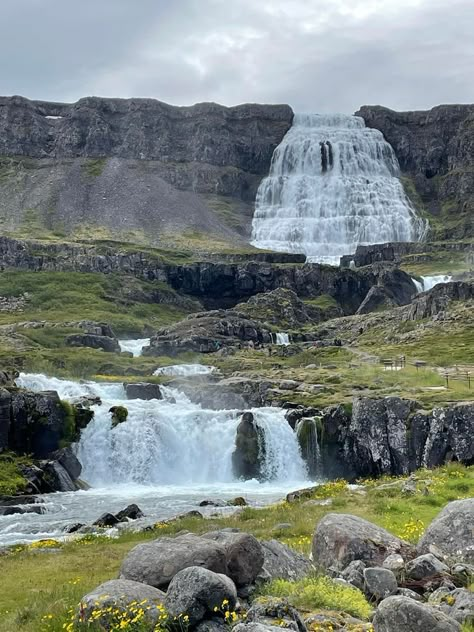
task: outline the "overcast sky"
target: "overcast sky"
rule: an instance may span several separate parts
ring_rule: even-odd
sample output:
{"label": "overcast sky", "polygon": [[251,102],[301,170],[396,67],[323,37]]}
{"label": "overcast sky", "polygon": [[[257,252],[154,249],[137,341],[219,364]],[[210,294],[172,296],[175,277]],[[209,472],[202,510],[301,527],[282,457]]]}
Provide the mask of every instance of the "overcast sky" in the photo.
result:
{"label": "overcast sky", "polygon": [[288,103],[298,112],[354,112],[361,104],[381,104],[396,109],[425,109],[441,103],[474,102],[474,0],[29,0],[0,0],[0,95],[20,94],[30,98],[72,102],[83,96],[152,97],[181,106],[203,101],[214,101],[228,105],[245,102]]}

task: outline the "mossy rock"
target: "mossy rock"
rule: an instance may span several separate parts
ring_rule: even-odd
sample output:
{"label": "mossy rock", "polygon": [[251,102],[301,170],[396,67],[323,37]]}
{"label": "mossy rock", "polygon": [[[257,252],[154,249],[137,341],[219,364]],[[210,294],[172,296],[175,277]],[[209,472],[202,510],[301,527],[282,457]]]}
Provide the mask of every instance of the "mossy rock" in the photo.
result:
{"label": "mossy rock", "polygon": [[114,406],[109,409],[110,414],[112,412],[112,427],[114,428],[118,425],[125,422],[128,417],[128,409],[123,406]]}

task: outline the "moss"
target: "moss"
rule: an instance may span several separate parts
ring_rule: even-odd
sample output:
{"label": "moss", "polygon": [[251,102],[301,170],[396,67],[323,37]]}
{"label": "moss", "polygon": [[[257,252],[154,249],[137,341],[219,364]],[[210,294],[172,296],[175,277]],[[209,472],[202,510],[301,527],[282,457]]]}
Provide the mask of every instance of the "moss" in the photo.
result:
{"label": "moss", "polygon": [[113,428],[120,424],[125,422],[128,417],[128,409],[123,406],[114,406],[109,410],[112,414],[112,426]]}
{"label": "moss", "polygon": [[0,495],[14,495],[22,492],[26,487],[27,481],[22,474],[20,469],[20,465],[30,465],[31,461],[25,457],[19,457],[11,453],[8,452],[0,454]]}
{"label": "moss", "polygon": [[107,158],[97,158],[95,159],[87,159],[85,163],[82,166],[83,171],[87,176],[92,177],[97,177],[101,176],[107,163]]}
{"label": "moss", "polygon": [[69,445],[76,440],[77,436],[76,427],[75,410],[73,406],[67,401],[61,400],[60,404],[62,409],[64,413],[64,421],[62,434],[61,441],[61,448]]}

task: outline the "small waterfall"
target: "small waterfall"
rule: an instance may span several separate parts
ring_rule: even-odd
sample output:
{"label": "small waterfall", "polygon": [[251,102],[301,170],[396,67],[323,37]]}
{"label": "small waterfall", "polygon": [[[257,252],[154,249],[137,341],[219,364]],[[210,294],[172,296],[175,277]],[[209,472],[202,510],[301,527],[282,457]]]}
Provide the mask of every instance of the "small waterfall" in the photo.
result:
{"label": "small waterfall", "polygon": [[296,424],[296,432],[303,458],[307,465],[310,477],[312,478],[321,477],[322,473],[322,457],[318,434],[318,418],[303,418]]}
{"label": "small waterfall", "polygon": [[184,377],[198,375],[206,375],[210,374],[215,371],[215,367],[198,364],[181,364],[179,365],[172,365],[164,367],[158,369],[152,374],[156,375],[177,376],[182,376]]}
{"label": "small waterfall", "polygon": [[[22,374],[18,381],[19,385],[34,390],[56,390],[62,399],[71,399],[83,396],[101,397],[102,405],[93,406],[95,417],[83,432],[76,451],[83,468],[82,477],[93,486],[100,487],[131,483],[150,485],[172,485],[186,487],[209,483],[229,483],[235,481],[232,471],[232,454],[235,448],[236,430],[243,412],[236,410],[207,410],[193,403],[177,389],[162,387],[163,400],[127,400],[124,385],[90,382],[80,383],[37,375]],[[307,471],[300,452],[297,438],[286,420],[284,410],[277,408],[252,408],[256,425],[262,429],[265,437],[265,457],[263,470],[265,481],[301,481],[306,479]],[[129,412],[127,420],[113,428],[109,408],[117,405],[125,406]]]}
{"label": "small waterfall", "polygon": [[276,333],[276,344],[279,345],[289,345],[290,341],[289,334],[285,333]]}
{"label": "small waterfall", "polygon": [[143,347],[148,346],[150,342],[149,338],[144,339],[126,340],[119,340],[120,348],[122,352],[128,352],[132,353],[134,357],[138,357],[142,355]]}
{"label": "small waterfall", "polygon": [[412,279],[419,293],[431,290],[437,284],[449,283],[452,279],[452,275],[433,275],[431,276],[421,276],[421,282],[413,278]]}
{"label": "small waterfall", "polygon": [[426,231],[425,223],[417,218],[398,178],[399,166],[392,148],[384,139],[380,131],[366,127],[362,118],[344,115],[309,115],[295,115],[293,125],[274,152],[269,176],[262,181],[257,194],[252,230],[252,244],[258,247],[278,251],[307,254],[309,260],[338,264],[340,256],[355,252],[357,245],[395,241],[415,241],[421,239]]}

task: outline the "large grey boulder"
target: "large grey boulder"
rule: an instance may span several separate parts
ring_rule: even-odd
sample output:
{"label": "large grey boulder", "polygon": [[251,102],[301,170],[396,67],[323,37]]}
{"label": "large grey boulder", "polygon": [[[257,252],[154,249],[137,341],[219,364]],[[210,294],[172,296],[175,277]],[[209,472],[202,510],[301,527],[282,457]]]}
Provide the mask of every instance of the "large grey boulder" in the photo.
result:
{"label": "large grey boulder", "polygon": [[263,549],[264,557],[263,567],[267,577],[271,580],[279,578],[289,580],[298,580],[304,578],[313,570],[313,566],[310,560],[301,554],[282,543],[273,539],[268,541],[262,541],[261,544]]}
{"label": "large grey boulder", "polygon": [[220,544],[225,550],[227,562],[227,574],[234,582],[238,587],[245,586],[253,583],[261,571],[264,563],[264,554],[262,546],[256,538],[250,534],[241,532],[219,531],[214,532],[209,532],[201,537],[212,540]]}
{"label": "large grey boulder", "polygon": [[413,550],[411,546],[385,530],[361,518],[348,514],[329,513],[319,521],[314,534],[312,546],[313,558],[315,565],[327,570],[332,570],[339,572],[347,567],[353,560],[361,560],[368,566],[380,566],[389,554],[396,553],[407,559],[413,557]]}
{"label": "large grey boulder", "polygon": [[100,609],[103,614],[98,622],[107,626],[107,621],[111,614],[106,611],[110,607],[116,610],[126,611],[133,603],[141,603],[146,613],[146,617],[152,626],[157,623],[159,614],[156,606],[164,603],[165,593],[157,589],[145,584],[122,579],[118,579],[105,582],[87,594],[81,599],[80,606],[80,616],[87,620],[94,610]]}
{"label": "large grey boulder", "polygon": [[271,597],[261,601],[254,601],[247,613],[247,621],[250,622],[263,624],[273,626],[277,620],[282,627],[299,632],[306,632],[306,627],[302,618],[298,611],[289,604],[287,600],[279,598],[273,598]]}
{"label": "large grey boulder", "polygon": [[125,385],[126,393],[128,399],[133,399],[150,400],[154,399],[161,400],[163,396],[161,392],[160,385],[152,383],[131,383]]}
{"label": "large grey boulder", "polygon": [[447,505],[443,509],[427,528],[417,547],[420,553],[428,553],[433,547],[435,554],[439,552],[451,559],[463,562],[474,563],[474,539],[473,535],[474,515],[474,498],[470,498],[451,502]]}
{"label": "large grey boulder", "polygon": [[100,349],[106,352],[116,353],[120,353],[120,345],[116,339],[106,336],[90,334],[73,334],[65,337],[65,345],[72,347],[87,347],[95,349]]}
{"label": "large grey boulder", "polygon": [[420,556],[409,562],[406,567],[406,574],[408,578],[415,580],[421,580],[440,574],[449,573],[449,567],[430,553]]}
{"label": "large grey boulder", "polygon": [[191,534],[186,534],[175,538],[165,537],[135,546],[124,559],[120,572],[121,578],[142,582],[158,588],[166,588],[176,574],[185,568],[199,566],[213,571],[217,573],[227,573],[227,559],[224,547],[218,543],[211,540],[204,539]]}
{"label": "large grey boulder", "polygon": [[360,560],[354,560],[341,572],[339,577],[362,591],[363,591],[365,587],[365,583],[364,572],[366,569],[365,563]]}
{"label": "large grey boulder", "polygon": [[398,587],[396,578],[393,572],[390,570],[378,567],[373,567],[369,568],[366,568],[363,572],[365,583],[364,587],[366,594],[378,601],[379,601],[395,593]]}
{"label": "large grey boulder", "polygon": [[474,623],[474,592],[463,588],[452,590],[444,599],[441,600],[441,607],[444,612],[454,619],[461,623]]}
{"label": "large grey boulder", "polygon": [[450,617],[431,606],[420,603],[408,597],[400,596],[391,596],[381,602],[377,609],[373,622],[374,632],[460,632],[461,628],[460,624]]}
{"label": "large grey boulder", "polygon": [[[237,600],[237,593],[235,585],[230,578],[222,574],[215,573],[205,568],[193,566],[180,571],[174,576],[168,588],[165,601],[166,608],[169,614],[174,617],[185,613],[189,618],[189,625],[193,626],[203,619],[206,615],[215,613],[213,608],[234,610]],[[228,602],[224,607],[223,602]]]}

